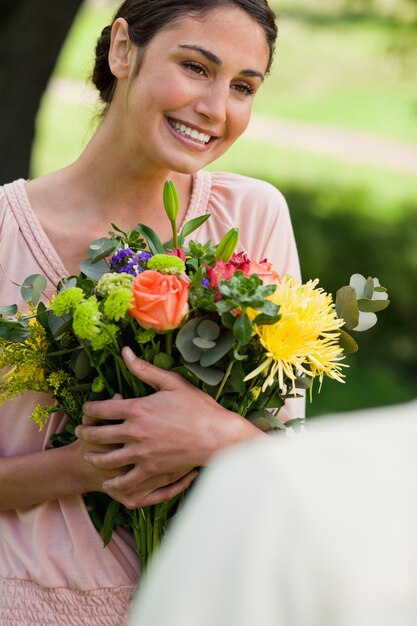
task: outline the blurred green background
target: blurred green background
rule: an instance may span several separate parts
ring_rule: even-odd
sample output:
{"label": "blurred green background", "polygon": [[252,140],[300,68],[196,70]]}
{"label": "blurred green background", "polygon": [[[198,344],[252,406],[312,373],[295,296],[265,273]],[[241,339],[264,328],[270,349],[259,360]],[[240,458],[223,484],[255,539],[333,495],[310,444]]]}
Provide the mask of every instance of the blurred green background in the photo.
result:
{"label": "blurred green background", "polygon": [[[326,380],[321,392],[307,408],[310,415],[397,403],[417,397],[417,4],[415,0],[333,0],[324,4],[305,0],[281,0],[271,3],[278,16],[280,33],[273,70],[256,98],[253,124],[228,154],[212,165],[212,169],[230,170],[268,180],[283,192],[291,210],[304,279],[319,277],[321,286],[333,293],[356,272],[377,277],[389,290],[391,306],[379,315],[379,324],[364,335],[356,335],[361,350],[350,358],[345,386]],[[85,0],[66,41],[38,115],[36,139],[32,156],[32,177],[61,167],[77,157],[97,124],[99,110],[88,82],[95,41],[102,27],[109,22],[116,4],[113,0]]]}

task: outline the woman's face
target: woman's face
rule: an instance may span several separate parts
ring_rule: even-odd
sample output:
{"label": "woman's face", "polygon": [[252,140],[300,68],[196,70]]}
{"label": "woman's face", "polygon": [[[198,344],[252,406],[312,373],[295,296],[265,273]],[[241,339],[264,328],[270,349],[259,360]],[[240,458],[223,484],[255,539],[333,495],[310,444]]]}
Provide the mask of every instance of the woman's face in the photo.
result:
{"label": "woman's face", "polygon": [[213,10],[203,18],[185,17],[173,27],[162,30],[154,37],[144,52],[138,74],[131,83],[123,100],[124,114],[123,129],[133,158],[144,165],[186,173],[193,173],[221,156],[245,130],[249,122],[254,96],[261,84],[269,59],[269,49],[263,28],[240,8],[221,8]]}

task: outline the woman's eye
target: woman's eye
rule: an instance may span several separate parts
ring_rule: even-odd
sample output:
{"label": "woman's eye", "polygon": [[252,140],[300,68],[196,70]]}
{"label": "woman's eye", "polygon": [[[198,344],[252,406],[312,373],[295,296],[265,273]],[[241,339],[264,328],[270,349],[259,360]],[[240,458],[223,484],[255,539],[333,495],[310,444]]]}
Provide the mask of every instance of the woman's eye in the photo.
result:
{"label": "woman's eye", "polygon": [[202,75],[206,73],[204,65],[201,64],[197,62],[191,61],[187,61],[182,64],[186,67],[186,68],[197,74]]}
{"label": "woman's eye", "polygon": [[232,85],[232,88],[242,95],[251,95],[255,93],[255,89],[248,84],[246,83],[236,83]]}

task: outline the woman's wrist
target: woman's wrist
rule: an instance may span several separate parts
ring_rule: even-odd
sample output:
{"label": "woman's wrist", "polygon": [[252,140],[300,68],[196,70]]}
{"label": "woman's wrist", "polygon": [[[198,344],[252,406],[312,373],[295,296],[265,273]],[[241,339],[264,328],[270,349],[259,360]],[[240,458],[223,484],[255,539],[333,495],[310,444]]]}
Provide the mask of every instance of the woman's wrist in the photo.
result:
{"label": "woman's wrist", "polygon": [[208,443],[206,455],[206,459],[204,465],[208,464],[213,456],[218,452],[230,446],[245,442],[255,438],[265,436],[265,433],[252,424],[252,423],[235,412],[225,409],[221,409],[222,413],[220,416],[221,427],[212,430],[211,434],[208,439]]}

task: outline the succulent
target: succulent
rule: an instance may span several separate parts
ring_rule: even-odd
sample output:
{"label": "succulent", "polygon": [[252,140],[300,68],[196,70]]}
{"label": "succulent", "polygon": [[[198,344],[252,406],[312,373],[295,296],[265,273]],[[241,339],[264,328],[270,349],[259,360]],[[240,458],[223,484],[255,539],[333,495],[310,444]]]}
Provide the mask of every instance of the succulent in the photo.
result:
{"label": "succulent", "polygon": [[220,326],[212,320],[200,317],[189,320],[179,331],[176,338],[176,345],[182,357],[184,365],[201,380],[209,385],[218,385],[223,377],[224,371],[219,367],[214,365],[233,347],[235,340],[232,332],[226,329],[221,330]]}

